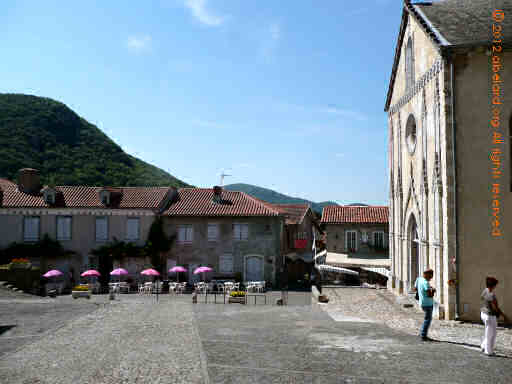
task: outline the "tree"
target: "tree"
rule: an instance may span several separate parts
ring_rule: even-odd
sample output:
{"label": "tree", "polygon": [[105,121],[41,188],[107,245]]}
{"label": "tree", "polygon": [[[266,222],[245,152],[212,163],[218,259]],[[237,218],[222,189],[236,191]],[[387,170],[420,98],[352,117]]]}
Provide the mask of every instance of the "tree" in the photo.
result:
{"label": "tree", "polygon": [[163,257],[171,248],[176,236],[175,235],[169,236],[166,235],[163,228],[163,220],[161,217],[157,217],[150,228],[145,248],[145,252],[150,258],[154,269],[163,274],[166,264]]}

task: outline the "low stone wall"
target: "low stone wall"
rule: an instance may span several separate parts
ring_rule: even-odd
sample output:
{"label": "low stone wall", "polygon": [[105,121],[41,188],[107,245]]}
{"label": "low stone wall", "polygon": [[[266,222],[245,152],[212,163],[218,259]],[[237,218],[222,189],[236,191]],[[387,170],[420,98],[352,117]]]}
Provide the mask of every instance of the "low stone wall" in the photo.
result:
{"label": "low stone wall", "polygon": [[30,267],[28,268],[20,268],[0,269],[0,281],[7,281],[11,285],[19,289],[29,293],[37,293],[39,286],[40,272],[39,268],[34,268]]}

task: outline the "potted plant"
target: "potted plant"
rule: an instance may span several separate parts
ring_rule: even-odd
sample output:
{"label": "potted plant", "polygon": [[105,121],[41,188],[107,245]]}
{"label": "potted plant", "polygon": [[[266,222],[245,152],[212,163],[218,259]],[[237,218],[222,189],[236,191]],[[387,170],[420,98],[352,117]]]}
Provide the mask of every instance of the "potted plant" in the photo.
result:
{"label": "potted plant", "polygon": [[231,303],[236,303],[245,304],[246,302],[246,296],[245,298],[246,293],[243,291],[232,291],[229,296],[229,298],[228,302]]}
{"label": "potted plant", "polygon": [[72,288],[72,297],[75,299],[79,297],[84,297],[88,299],[90,299],[91,295],[91,290],[90,290],[88,285],[78,285]]}

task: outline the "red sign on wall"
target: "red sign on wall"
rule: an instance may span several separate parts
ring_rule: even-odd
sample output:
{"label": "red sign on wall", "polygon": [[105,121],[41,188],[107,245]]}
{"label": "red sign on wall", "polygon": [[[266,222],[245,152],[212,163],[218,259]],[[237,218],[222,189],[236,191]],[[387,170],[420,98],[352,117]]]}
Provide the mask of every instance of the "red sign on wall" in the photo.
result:
{"label": "red sign on wall", "polygon": [[296,239],[295,242],[295,249],[305,249],[307,246],[307,239]]}

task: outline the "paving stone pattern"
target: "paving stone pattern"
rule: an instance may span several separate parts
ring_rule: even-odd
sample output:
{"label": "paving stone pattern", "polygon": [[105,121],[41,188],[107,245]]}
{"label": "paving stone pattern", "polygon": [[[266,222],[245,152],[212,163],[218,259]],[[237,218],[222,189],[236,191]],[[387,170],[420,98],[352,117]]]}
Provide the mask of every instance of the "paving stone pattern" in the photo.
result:
{"label": "paving stone pattern", "polygon": [[67,383],[205,383],[205,375],[201,366],[201,344],[198,336],[191,305],[183,300],[161,300],[158,304],[152,297],[142,297],[127,296],[118,301],[111,303],[73,321],[16,352],[5,356],[0,361],[0,382],[5,384],[16,383]]}
{"label": "paving stone pattern", "polygon": [[[512,376],[512,358],[485,358],[479,352],[449,343],[420,343],[417,337],[368,319],[362,321],[353,314],[338,321],[318,304],[299,305],[310,302],[310,293],[289,293],[291,306],[223,304],[192,304],[190,296],[163,295],[158,302],[151,296],[124,295],[111,303],[106,296],[95,296],[90,300],[63,297],[48,305],[58,309],[55,313],[47,311],[43,335],[0,356],[0,384],[116,383],[310,383],[315,384],[354,383],[453,383],[509,383]],[[16,305],[9,307],[12,316],[25,316],[30,310]],[[13,337],[23,337],[25,331],[34,331],[21,325]],[[62,307],[77,315],[62,319]],[[57,328],[48,324],[51,318],[63,321]],[[5,339],[10,331],[0,335],[0,352]],[[25,304],[41,307],[40,303]],[[331,309],[338,311],[333,301]]]}
{"label": "paving stone pattern", "polygon": [[[329,302],[326,306],[322,306],[334,319],[345,321],[350,320],[374,322],[378,322],[411,335],[418,335],[420,327],[423,321],[423,312],[418,308],[403,308],[401,298],[386,290],[381,289],[348,288],[326,288],[322,291],[329,296]],[[457,322],[433,320],[430,330],[429,336],[435,339],[477,349],[482,340],[484,329],[483,324],[461,324]],[[512,358],[512,329],[498,327],[496,353]]]}

